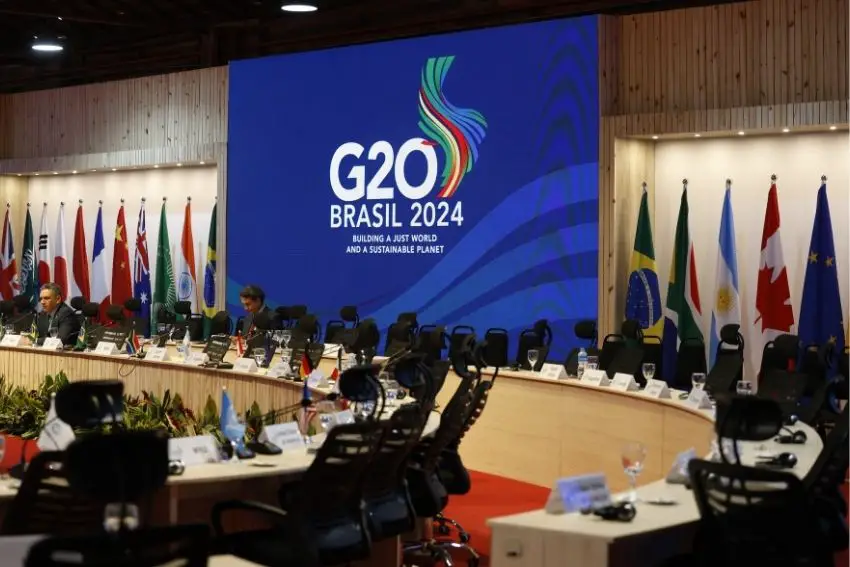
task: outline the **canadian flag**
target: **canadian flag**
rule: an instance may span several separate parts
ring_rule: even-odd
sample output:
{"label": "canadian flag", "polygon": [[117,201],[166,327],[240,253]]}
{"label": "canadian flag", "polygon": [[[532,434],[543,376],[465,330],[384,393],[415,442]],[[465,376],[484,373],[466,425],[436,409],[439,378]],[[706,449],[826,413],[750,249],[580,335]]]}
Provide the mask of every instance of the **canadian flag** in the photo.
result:
{"label": "canadian flag", "polygon": [[782,334],[791,333],[794,325],[794,319],[787,271],[783,256],[780,234],[780,216],[776,183],[772,183],[769,191],[763,230],[756,296],[754,325],[756,338],[761,338],[761,344],[755,345],[754,358],[757,363],[756,369],[760,369],[763,345]]}
{"label": "canadian flag", "polygon": [[64,201],[60,206],[56,232],[56,239],[55,253],[53,261],[53,281],[61,290],[63,301],[69,301],[69,285],[68,280],[67,257],[65,233],[65,228]]}

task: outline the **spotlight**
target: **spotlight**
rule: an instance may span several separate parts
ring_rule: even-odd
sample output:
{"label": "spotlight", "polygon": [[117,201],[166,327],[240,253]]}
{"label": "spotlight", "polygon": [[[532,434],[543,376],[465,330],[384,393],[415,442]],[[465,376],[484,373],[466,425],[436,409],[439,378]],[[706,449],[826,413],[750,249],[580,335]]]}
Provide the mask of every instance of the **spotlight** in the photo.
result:
{"label": "spotlight", "polygon": [[201,165],[205,165],[205,161],[200,161],[199,164]]}
{"label": "spotlight", "polygon": [[837,126],[835,125],[831,125],[829,128],[829,130],[833,131],[837,129]]}
{"label": "spotlight", "polygon": [[181,163],[177,163],[176,165],[177,167],[181,167],[184,165]]}
{"label": "spotlight", "polygon": [[44,37],[34,36],[31,48],[33,51],[50,53],[53,52],[61,52],[64,48],[61,42],[64,38],[64,36],[54,37]]}
{"label": "spotlight", "polygon": [[658,135],[654,135],[653,134],[652,139],[655,140],[659,139],[659,136]]}
{"label": "spotlight", "polygon": [[790,129],[788,128],[783,128],[782,131],[784,133],[789,133],[790,131]]}
{"label": "spotlight", "polygon": [[295,13],[300,13],[315,12],[318,8],[316,5],[304,3],[298,4],[285,4],[280,7],[283,11]]}
{"label": "spotlight", "polygon": [[78,172],[77,170],[73,170],[72,173],[73,174],[77,174]]}
{"label": "spotlight", "polygon": [[743,131],[738,131],[738,136],[744,136],[745,134],[745,132]]}
{"label": "spotlight", "polygon": [[701,136],[701,134],[697,133],[698,134],[694,134],[695,139],[696,138],[700,138]]}
{"label": "spotlight", "polygon": [[58,172],[55,171],[51,173],[54,175],[58,175]]}
{"label": "spotlight", "polygon": [[117,168],[111,168],[111,171],[115,172],[116,170],[117,172]]}
{"label": "spotlight", "polygon": [[160,165],[157,164],[153,165],[153,168],[159,168],[159,166]]}

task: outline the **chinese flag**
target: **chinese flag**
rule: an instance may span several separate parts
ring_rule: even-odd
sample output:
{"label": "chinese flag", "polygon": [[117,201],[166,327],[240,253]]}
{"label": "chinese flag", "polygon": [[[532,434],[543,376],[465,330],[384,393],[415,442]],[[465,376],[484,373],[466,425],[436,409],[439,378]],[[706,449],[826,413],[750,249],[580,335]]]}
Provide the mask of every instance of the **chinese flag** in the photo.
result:
{"label": "chinese flag", "polygon": [[112,304],[124,306],[125,301],[133,297],[132,288],[131,270],[129,260],[129,256],[126,225],[123,204],[119,210],[115,235],[113,254],[111,297]]}

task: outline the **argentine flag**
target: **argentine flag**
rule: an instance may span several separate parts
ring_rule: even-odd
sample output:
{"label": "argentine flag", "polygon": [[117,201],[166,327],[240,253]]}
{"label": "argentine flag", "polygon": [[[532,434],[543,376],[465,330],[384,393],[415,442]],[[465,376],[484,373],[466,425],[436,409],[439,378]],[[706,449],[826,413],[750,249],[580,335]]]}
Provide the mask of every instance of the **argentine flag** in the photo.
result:
{"label": "argentine flag", "polygon": [[731,200],[731,181],[727,180],[719,234],[719,243],[716,270],[716,280],[714,298],[712,309],[709,360],[709,368],[714,367],[722,327],[729,324],[741,324],[741,317],[738,274],[735,241],[735,233]]}

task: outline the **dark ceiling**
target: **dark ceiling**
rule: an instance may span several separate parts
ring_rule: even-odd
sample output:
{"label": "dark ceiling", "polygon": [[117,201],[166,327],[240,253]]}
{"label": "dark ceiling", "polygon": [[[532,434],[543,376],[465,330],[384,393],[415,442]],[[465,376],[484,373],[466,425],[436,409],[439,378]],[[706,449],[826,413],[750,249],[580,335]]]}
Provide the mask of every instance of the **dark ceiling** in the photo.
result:
{"label": "dark ceiling", "polygon": [[[15,92],[143,76],[226,64],[230,60],[287,52],[556,17],[592,13],[627,13],[713,3],[699,0],[642,0],[629,2],[613,0],[316,0],[319,11],[303,14],[282,12],[280,0],[0,0],[0,92]],[[34,36],[65,36],[65,50],[59,54],[35,53],[30,48]]]}

